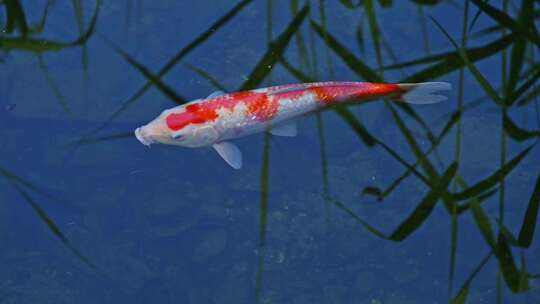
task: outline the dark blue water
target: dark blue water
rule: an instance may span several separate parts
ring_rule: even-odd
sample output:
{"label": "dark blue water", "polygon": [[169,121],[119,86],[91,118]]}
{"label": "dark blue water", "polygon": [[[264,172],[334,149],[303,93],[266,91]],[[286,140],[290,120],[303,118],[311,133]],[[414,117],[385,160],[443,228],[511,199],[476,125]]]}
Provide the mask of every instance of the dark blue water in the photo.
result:
{"label": "dark blue water", "polygon": [[[508,117],[531,136],[519,141],[502,125],[503,109],[493,101],[466,67],[461,87],[458,68],[423,80],[448,81],[455,87],[443,104],[411,106],[424,128],[404,110],[381,101],[346,107],[378,143],[366,144],[343,118],[333,110],[298,119],[299,134],[296,138],[268,137],[261,133],[234,141],[244,153],[244,169],[232,170],[211,148],[191,149],[168,146],[144,147],[131,132],[176,103],[155,85],[129,101],[150,79],[118,52],[116,46],[155,75],[186,46],[193,45],[162,79],[163,83],[187,100],[205,97],[220,87],[232,92],[262,74],[255,87],[302,82],[277,59],[256,74],[252,73],[269,48],[269,38],[277,40],[306,2],[311,9],[280,55],[274,43],[271,52],[312,80],[370,81],[353,67],[331,41],[315,31],[309,20],[322,25],[348,52],[387,82],[397,82],[441,60],[399,69],[381,70],[377,67],[456,50],[428,16],[437,20],[459,43],[465,7],[460,2],[421,6],[412,1],[394,1],[390,8],[371,0],[379,34],[374,44],[369,6],[355,7],[355,1],[244,1],[231,13],[237,1],[102,1],[95,27],[85,45],[69,45],[55,52],[39,39],[71,44],[80,36],[77,20],[82,20],[82,33],[89,27],[96,4],[92,1],[58,1],[49,6],[44,31],[22,37],[21,27],[0,33],[0,255],[0,303],[443,303],[451,301],[469,281],[466,297],[468,303],[539,303],[540,247],[534,205],[539,195],[540,153],[536,145],[497,180],[477,193],[481,201],[474,213],[466,208],[452,224],[452,208],[446,209],[439,191],[430,191],[440,181],[420,165],[417,172],[428,182],[411,173],[381,202],[362,190],[376,188],[383,192],[408,169],[398,158],[413,166],[418,161],[405,134],[409,134],[424,153],[432,147],[427,130],[438,136],[458,108],[461,88],[466,110],[428,159],[439,177],[456,159],[460,167],[443,192],[456,193],[489,177],[537,141],[540,124],[538,101],[531,96],[524,105],[508,107]],[[513,43],[474,65],[497,91],[509,80]],[[28,26],[40,23],[47,1],[2,1],[1,8],[21,6]],[[518,84],[522,85],[536,70],[538,49],[529,41]],[[502,37],[499,31],[489,35],[469,36],[468,47],[483,46]],[[477,18],[470,35],[497,24],[485,12]],[[426,216],[410,216],[430,192],[438,202],[432,210],[423,206]],[[411,221],[414,228],[401,239],[391,233]],[[533,231],[530,244],[515,242],[522,230]],[[495,245],[491,248],[479,227],[489,227]],[[16,38],[30,41],[41,53],[29,52]],[[9,9],[0,12],[0,25],[8,29]],[[394,109],[409,131],[402,131],[390,109]],[[211,30],[206,31],[229,12],[232,16]],[[469,22],[479,9],[470,3]],[[507,11],[515,19],[520,2]],[[380,45],[381,63],[377,60],[376,43]],[[385,234],[378,236],[367,224]],[[489,3],[502,10],[501,2]]]}

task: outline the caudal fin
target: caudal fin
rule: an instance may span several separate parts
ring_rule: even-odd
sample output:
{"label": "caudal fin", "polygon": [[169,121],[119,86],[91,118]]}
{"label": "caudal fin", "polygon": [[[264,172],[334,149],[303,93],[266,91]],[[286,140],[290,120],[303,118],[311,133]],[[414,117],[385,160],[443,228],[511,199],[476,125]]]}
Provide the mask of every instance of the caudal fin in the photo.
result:
{"label": "caudal fin", "polygon": [[442,91],[447,91],[452,89],[451,84],[446,82],[427,82],[423,83],[410,83],[398,84],[399,87],[405,91],[398,99],[407,103],[416,104],[430,104],[439,102],[448,99],[446,96],[443,95],[433,94]]}

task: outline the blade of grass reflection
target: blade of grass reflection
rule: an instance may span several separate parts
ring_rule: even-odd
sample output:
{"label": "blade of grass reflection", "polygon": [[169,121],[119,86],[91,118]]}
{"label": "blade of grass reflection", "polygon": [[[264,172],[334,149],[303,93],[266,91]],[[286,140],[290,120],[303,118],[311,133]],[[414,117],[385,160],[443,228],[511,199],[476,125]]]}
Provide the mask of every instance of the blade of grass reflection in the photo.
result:
{"label": "blade of grass reflection", "polygon": [[[432,65],[401,80],[401,82],[418,82],[427,81],[450,73],[466,65],[466,64],[460,57],[459,51],[457,52],[450,52],[446,58],[439,63]],[[515,39],[515,35],[509,34],[497,40],[477,48],[470,48],[472,54],[466,53],[470,55],[469,59],[472,63],[489,57],[496,54],[511,45]],[[476,50],[479,52],[474,52]]]}
{"label": "blade of grass reflection", "polygon": [[479,8],[478,8],[476,13],[472,19],[472,20],[468,28],[467,33],[470,33],[476,24],[476,23],[481,15],[482,14],[482,10]]}
{"label": "blade of grass reflection", "polygon": [[530,102],[534,101],[540,94],[540,86],[538,86],[535,84],[533,89],[516,103],[519,107],[527,106]]}
{"label": "blade of grass reflection", "polygon": [[[513,46],[511,55],[509,79],[506,84],[505,99],[508,106],[512,105],[515,100],[513,97],[524,64],[524,60],[527,43],[527,40],[522,36],[518,36]],[[533,0],[523,0],[521,8],[518,17],[518,25],[522,30],[531,23],[533,19],[533,7],[534,5]]]}
{"label": "blade of grass reflection", "polygon": [[527,248],[531,245],[536,227],[538,214],[540,205],[540,173],[537,178],[536,184],[528,204],[523,221],[519,234],[518,238],[519,244],[523,247]]}
{"label": "blade of grass reflection", "polygon": [[[383,192],[379,188],[373,187],[368,187],[364,188],[363,193],[370,194],[374,194],[380,202],[389,195],[413,172],[410,168],[407,168],[406,171],[395,180]],[[426,157],[429,156],[442,141],[453,127],[461,118],[461,113],[455,111],[441,132],[436,138],[434,143],[426,153],[425,152]],[[419,164],[417,160],[412,166],[412,168],[416,168]],[[368,188],[372,188],[369,191]]]}
{"label": "blade of grass reflection", "polygon": [[[535,29],[534,25],[529,25],[530,29],[520,26],[519,22],[508,16],[506,12],[500,10],[484,1],[480,0],[470,0],[487,15],[494,19],[499,25],[502,25],[509,29],[516,34],[524,35],[526,37],[532,42],[536,44],[540,49],[540,38],[537,33]],[[523,0],[526,1],[531,1],[529,0]]]}
{"label": "blade of grass reflection", "polygon": [[412,135],[410,131],[406,126],[396,111],[392,106],[387,103],[385,103],[390,111],[398,127],[401,131],[409,145],[411,149],[417,158],[419,163],[430,179],[434,179],[437,178],[437,172],[435,168],[429,161],[426,156],[421,150],[419,146]]}
{"label": "blade of grass reflection", "polygon": [[472,282],[477,275],[485,266],[493,254],[491,250],[481,261],[479,264],[469,276],[464,283],[460,289],[460,290],[456,296],[452,299],[451,303],[454,304],[465,304],[469,293],[470,286]]}
{"label": "blade of grass reflection", "polygon": [[59,104],[65,113],[70,114],[72,114],[68,103],[67,100],[64,95],[61,91],[58,85],[52,76],[49,72],[48,68],[45,63],[41,55],[38,55],[38,61],[40,70],[42,71],[49,86],[52,90]]}
{"label": "blade of grass reflection", "polygon": [[[265,132],[264,135],[263,152],[261,164],[260,187],[259,210],[259,244],[258,267],[256,276],[255,295],[257,303],[261,303],[262,279],[264,271],[264,258],[266,254],[266,238],[268,217],[269,181],[269,168],[270,146],[270,136],[269,132]],[[272,29],[273,13],[273,0],[267,0],[267,36],[268,50],[272,49],[273,33]],[[267,74],[268,76],[268,83],[271,87],[272,83],[271,75],[272,69],[270,68]],[[257,72],[258,64],[254,70]],[[263,56],[264,59],[267,56]]]}
{"label": "blade of grass reflection", "polygon": [[[214,23],[204,32],[183,48],[160,69],[156,76],[157,79],[159,79],[168,72],[187,55],[196,48],[203,43],[234,17],[248,4],[252,2],[252,0],[242,0],[222,17]],[[153,84],[151,81],[147,81],[142,87],[135,92],[132,96],[122,103],[119,109],[114,112],[99,126],[88,134],[87,136],[91,136],[102,130],[112,122],[112,121],[126,110],[140,98]],[[0,47],[1,45],[1,39],[0,41]]]}
{"label": "blade of grass reflection", "polygon": [[94,31],[101,4],[101,0],[98,0],[95,7],[94,13],[86,32],[74,41],[70,42],[60,42],[43,39],[36,39],[24,37],[10,38],[4,37],[0,37],[0,49],[13,50],[23,50],[38,53],[42,53],[52,51],[58,51],[66,48],[85,44],[92,35]]}
{"label": "blade of grass reflection", "polygon": [[265,131],[264,140],[263,153],[261,166],[260,185],[261,186],[260,193],[260,203],[259,226],[259,241],[258,264],[258,268],[256,276],[256,298],[258,303],[261,301],[262,277],[264,269],[264,261],[266,245],[266,237],[268,217],[268,211],[269,167],[270,143],[270,134]]}
{"label": "blade of grass reflection", "polygon": [[[457,214],[460,215],[469,210],[473,204],[479,204],[479,205],[485,202],[494,195],[501,189],[497,188],[496,188],[492,190],[478,196],[468,199],[466,203],[462,204],[457,207]],[[459,182],[457,183],[460,184],[464,187],[466,187],[462,185],[465,185],[464,181],[459,176],[455,179]]]}
{"label": "blade of grass reflection", "polygon": [[502,275],[508,287],[514,292],[521,292],[527,290],[528,282],[524,285],[522,285],[522,276],[515,265],[511,250],[504,235],[501,233],[498,234],[497,240],[495,240],[494,234],[488,217],[483,210],[478,201],[471,205],[471,208],[475,222],[487,244],[490,246],[493,252],[497,257]]}
{"label": "blade of grass reflection", "polygon": [[49,199],[54,200],[56,199],[51,195],[33,183],[20,177],[21,176],[16,175],[5,168],[1,166],[0,167],[0,175],[2,175],[13,183],[16,183],[25,187]]}
{"label": "blade of grass reflection", "polygon": [[65,247],[73,253],[76,257],[93,270],[97,271],[98,269],[88,258],[81,254],[79,250],[75,247],[60,229],[59,227],[48,215],[30,195],[22,188],[16,183],[12,180],[8,179],[8,181],[14,188],[23,198],[25,202],[29,204],[29,205],[43,222],[44,222],[52,233],[62,242]]}
{"label": "blade of grass reflection", "polygon": [[[420,65],[439,62],[436,66],[437,67],[445,65],[450,65],[450,72],[464,66],[460,58],[458,51],[453,51],[451,52],[446,52],[430,55],[396,64],[388,65],[381,68],[384,70],[389,70],[400,69]],[[508,35],[501,38],[481,46],[468,48],[466,51],[470,58],[473,62],[492,56],[513,43],[515,39],[515,35]],[[437,77],[443,74],[434,74],[435,77],[423,76],[428,71],[433,71],[435,73],[437,69],[430,67],[405,78],[410,80],[419,79],[426,80]]]}
{"label": "blade of grass reflection", "polygon": [[[298,51],[299,60],[301,69],[307,70],[311,70],[310,63],[308,59],[308,55],[306,45],[301,31],[297,31],[295,35],[296,44]],[[297,0],[290,0],[290,4],[292,15],[296,15],[298,13],[299,5],[299,1]]]}
{"label": "blade of grass reflection", "polygon": [[48,15],[50,4],[51,6],[52,0],[48,0],[44,7],[43,11],[42,16],[39,21],[39,22],[29,27],[28,32],[29,35],[33,35],[41,33],[44,30]]}
{"label": "blade of grass reflection", "polygon": [[180,105],[185,103],[188,101],[183,97],[182,97],[171,88],[162,81],[158,76],[154,74],[147,68],[141,64],[128,54],[122,50],[111,41],[104,37],[102,37],[105,42],[112,48],[131,65],[137,69],[146,79],[154,85],[168,98],[175,103]]}
{"label": "blade of grass reflection", "polygon": [[499,25],[494,25],[492,26],[486,27],[478,31],[471,34],[470,33],[470,38],[475,39],[480,38],[493,34],[499,34],[504,27]]}
{"label": "blade of grass reflection", "polygon": [[454,176],[457,172],[458,167],[458,163],[454,163],[448,167],[440,178],[434,184],[428,193],[421,201],[415,209],[393,232],[387,235],[368,223],[357,215],[350,209],[337,200],[333,199],[332,203],[344,211],[361,224],[364,228],[377,237],[397,242],[400,242],[404,240],[419,228],[429,216],[439,200],[446,192],[449,185]]}
{"label": "blade of grass reflection", "polygon": [[23,8],[18,0],[4,0],[3,3],[5,6],[5,11],[7,16],[7,20],[5,30],[7,33],[11,33],[17,28],[18,28],[22,36],[26,36],[28,31],[28,27],[25,14]]}
{"label": "blade of grass reflection", "polygon": [[380,77],[373,71],[364,63],[360,60],[356,58],[354,54],[352,53],[339,42],[331,35],[327,32],[318,24],[313,20],[311,20],[310,23],[312,29],[322,38],[327,40],[327,45],[337,53],[343,60],[347,65],[351,69],[360,76],[368,81],[375,82],[384,82],[384,80]]}
{"label": "blade of grass reflection", "polygon": [[116,140],[121,139],[132,138],[135,136],[132,130],[128,132],[121,133],[91,138],[86,138],[78,140],[71,144],[71,145],[80,146],[87,145],[95,143],[100,143],[105,141]]}
{"label": "blade of grass reflection", "polygon": [[426,19],[424,13],[423,8],[420,4],[417,8],[418,14],[420,21],[422,36],[423,45],[424,49],[424,52],[429,55],[430,54],[429,41],[428,36]]}
{"label": "blade of grass reflection", "polygon": [[527,277],[522,274],[526,272],[525,265],[523,262],[520,270],[517,269],[512,253],[511,249],[505,236],[499,231],[498,238],[497,249],[496,253],[498,253],[499,266],[501,269],[503,277],[507,285],[513,292],[518,293],[523,292],[529,290],[529,285]]}
{"label": "blade of grass reflection", "polygon": [[374,9],[373,0],[363,0],[363,6],[365,11],[367,15],[368,22],[370,29],[373,47],[374,45],[377,64],[379,68],[383,66],[382,57],[380,43],[380,32],[376,17],[376,14]]}
{"label": "blade of grass reflection", "polygon": [[452,37],[448,33],[433,17],[432,20],[448,39],[459,52],[460,56],[467,66],[472,75],[473,75],[484,90],[492,99],[495,102],[499,105],[503,105],[504,101],[499,96],[497,92],[491,85],[488,81],[482,74],[474,65],[470,60],[467,54],[463,48],[459,47]]}
{"label": "blade of grass reflection", "polygon": [[[311,53],[311,65],[312,67],[311,74],[314,79],[318,79],[319,77],[318,62],[318,56],[317,49],[315,43],[315,37],[313,31],[309,30],[308,32],[309,38],[309,45]],[[313,19],[313,10],[310,10],[309,17],[311,19]],[[311,1],[313,0],[308,0],[308,5],[310,5],[310,7],[313,7]]]}
{"label": "blade of grass reflection", "polygon": [[[450,230],[451,237],[450,246],[448,292],[448,296],[451,298],[453,291],[454,278],[455,274],[456,256],[457,249],[458,227],[458,205],[453,203],[450,212],[451,219]],[[467,29],[468,25],[469,11],[469,0],[466,0],[464,8],[463,19],[461,43],[461,47],[465,49],[467,45],[468,33]],[[464,68],[459,69],[458,92],[458,98],[457,113],[463,113],[464,85]],[[454,159],[459,162],[461,158],[462,128],[461,119],[459,119],[457,124],[455,141],[456,145]],[[457,190],[457,183],[455,181],[452,188],[453,192]]]}
{"label": "blade of grass reflection", "polygon": [[532,131],[526,130],[518,126],[512,120],[505,112],[506,115],[504,115],[503,120],[503,127],[507,134],[513,139],[520,142],[523,141],[530,140],[528,139],[540,138],[540,130]]}
{"label": "blade of grass reflection", "polygon": [[346,122],[366,145],[370,147],[375,145],[379,141],[374,137],[373,137],[361,123],[355,117],[350,111],[343,107],[335,107],[334,109],[337,114]]}
{"label": "blade of grass reflection", "polygon": [[465,200],[475,196],[479,195],[488,191],[496,185],[514,169],[527,155],[536,144],[536,142],[525,149],[512,159],[503,166],[486,178],[482,180],[460,192],[456,193],[452,193],[450,196],[453,201]]}
{"label": "blade of grass reflection", "polygon": [[540,65],[535,65],[535,66],[525,73],[523,74],[535,73],[531,75],[529,79],[528,79],[518,88],[514,92],[511,96],[510,102],[513,104],[518,99],[524,94],[532,87],[536,84],[537,81],[540,77]]}
{"label": "blade of grass reflection", "polygon": [[518,240],[513,234],[504,224],[501,220],[496,218],[495,220],[500,233],[502,233],[505,238],[506,239],[508,244],[513,247],[521,247]]}
{"label": "blade of grass reflection", "polygon": [[195,66],[188,63],[184,63],[183,65],[196,73],[204,79],[208,81],[211,85],[220,90],[224,92],[227,92],[227,90],[212,76],[203,70]]}
{"label": "blade of grass reflection", "polygon": [[323,35],[322,37],[325,43],[324,49],[325,51],[326,66],[328,70],[328,73],[331,78],[334,78],[334,69],[333,62],[331,59],[329,49],[328,33],[327,28],[327,21],[325,5],[325,0],[319,0],[319,10],[321,26],[323,30]]}
{"label": "blade of grass reflection", "polygon": [[[79,31],[80,35],[84,35],[84,18],[81,0],[72,0],[72,4],[75,16],[76,16],[77,24]],[[82,55],[81,57],[83,69],[85,77],[86,79],[88,76],[88,55],[87,48],[85,44],[83,44],[82,47]]]}
{"label": "blade of grass reflection", "polygon": [[365,43],[364,38],[363,29],[361,24],[359,24],[356,30],[355,34],[356,40],[358,47],[360,53],[363,58],[365,55]]}
{"label": "blade of grass reflection", "polygon": [[479,204],[481,202],[477,201],[471,204],[471,210],[476,224],[487,243],[495,252],[496,248],[496,243],[493,230],[491,227],[490,221],[488,217],[483,210]]}
{"label": "blade of grass reflection", "polygon": [[444,173],[429,193],[415,209],[411,215],[391,234],[390,239],[396,241],[402,241],[418,228],[429,216],[442,195],[446,192],[450,183],[457,172],[458,167],[458,163],[453,163]]}
{"label": "blade of grass reflection", "polygon": [[242,85],[239,90],[251,89],[259,85],[270,72],[278,61],[283,55],[292,37],[299,29],[309,11],[309,6],[304,6],[301,11],[297,14],[289,24],[284,32],[283,32],[275,39],[271,42],[269,48],[253,69],[248,78]]}

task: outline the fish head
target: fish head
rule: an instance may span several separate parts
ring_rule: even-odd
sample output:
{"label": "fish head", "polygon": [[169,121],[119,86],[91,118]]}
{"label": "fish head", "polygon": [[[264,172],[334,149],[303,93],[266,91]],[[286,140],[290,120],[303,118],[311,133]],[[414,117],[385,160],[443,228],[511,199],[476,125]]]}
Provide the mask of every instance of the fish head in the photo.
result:
{"label": "fish head", "polygon": [[184,106],[180,106],[165,111],[152,121],[146,125],[140,127],[135,130],[135,136],[141,143],[148,146],[154,143],[158,143],[188,147],[200,147],[212,145],[220,138],[218,133],[211,123],[207,122],[202,122],[198,116],[186,110]]}

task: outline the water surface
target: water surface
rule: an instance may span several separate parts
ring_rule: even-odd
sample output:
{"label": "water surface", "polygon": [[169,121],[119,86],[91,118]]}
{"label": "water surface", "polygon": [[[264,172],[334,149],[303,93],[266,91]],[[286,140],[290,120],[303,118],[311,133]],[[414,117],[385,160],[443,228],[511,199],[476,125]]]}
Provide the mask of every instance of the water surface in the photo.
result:
{"label": "water surface", "polygon": [[[35,1],[1,0],[0,6],[0,75],[0,245],[0,303],[446,303],[539,303],[540,248],[537,228],[540,197],[540,154],[537,145],[540,132],[537,79],[540,75],[537,57],[540,38],[535,28],[540,6],[536,1],[453,1],[156,1]],[[167,146],[144,147],[133,137],[133,129],[151,120],[164,109],[221,90],[229,91],[289,83],[330,80],[403,82],[446,81],[454,85],[448,101],[433,105],[400,106],[382,100],[330,110],[298,119],[299,135],[293,139],[259,134],[234,141],[244,152],[244,169],[232,170],[211,148],[189,149]]]}

